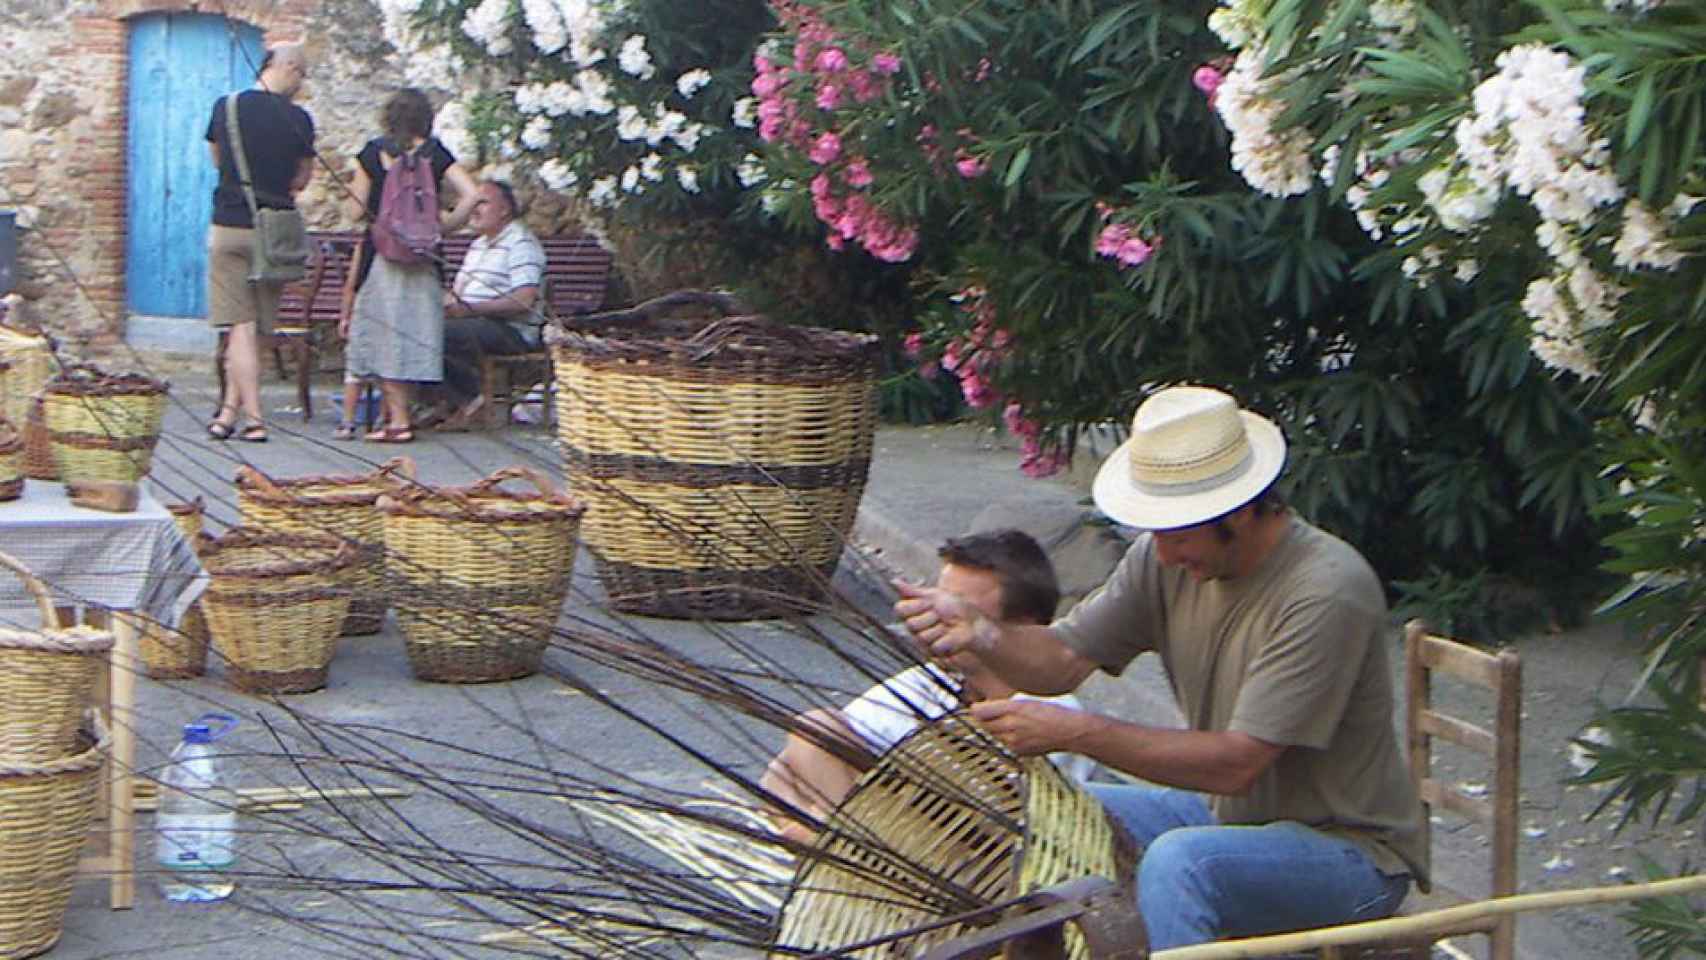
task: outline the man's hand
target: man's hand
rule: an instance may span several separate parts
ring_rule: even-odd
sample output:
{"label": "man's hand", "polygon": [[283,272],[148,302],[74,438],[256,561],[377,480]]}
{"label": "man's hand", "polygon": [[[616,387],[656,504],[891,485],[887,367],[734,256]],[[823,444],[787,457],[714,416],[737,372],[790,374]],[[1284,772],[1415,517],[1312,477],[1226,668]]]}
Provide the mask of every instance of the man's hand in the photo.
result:
{"label": "man's hand", "polygon": [[939,588],[918,586],[896,580],[894,584],[903,598],[895,604],[895,611],[926,653],[946,663],[967,655],[975,656],[989,650],[994,646],[998,633],[997,627],[959,596]]}
{"label": "man's hand", "polygon": [[974,703],[970,708],[972,716],[1012,751],[1022,757],[1073,749],[1091,715],[1068,707],[1031,700],[999,699]]}

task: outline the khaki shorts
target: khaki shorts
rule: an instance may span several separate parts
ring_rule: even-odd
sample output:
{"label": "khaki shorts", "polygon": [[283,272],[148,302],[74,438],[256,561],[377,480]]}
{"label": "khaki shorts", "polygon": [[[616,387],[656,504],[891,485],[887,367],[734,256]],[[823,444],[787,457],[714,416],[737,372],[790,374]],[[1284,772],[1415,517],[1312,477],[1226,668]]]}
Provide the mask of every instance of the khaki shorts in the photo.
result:
{"label": "khaki shorts", "polygon": [[213,225],[210,229],[208,244],[208,315],[210,324],[217,328],[227,328],[244,323],[255,323],[259,334],[270,334],[274,327],[283,283],[252,284],[248,279],[251,265],[253,230],[246,228]]}

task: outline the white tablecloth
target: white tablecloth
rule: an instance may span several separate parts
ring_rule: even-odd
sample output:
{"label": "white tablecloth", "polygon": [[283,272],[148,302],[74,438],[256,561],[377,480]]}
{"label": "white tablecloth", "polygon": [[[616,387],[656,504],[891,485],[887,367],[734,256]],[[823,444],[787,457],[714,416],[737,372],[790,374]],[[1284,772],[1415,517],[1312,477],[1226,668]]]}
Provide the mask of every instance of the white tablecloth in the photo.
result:
{"label": "white tablecloth", "polygon": [[[143,491],[137,511],[115,514],[72,505],[63,484],[28,479],[23,498],[0,503],[0,550],[18,559],[53,590],[56,602],[134,611],[173,627],[209,582],[189,544],[164,506]],[[35,628],[41,620],[20,581],[7,570],[0,568],[0,616],[6,624]]]}

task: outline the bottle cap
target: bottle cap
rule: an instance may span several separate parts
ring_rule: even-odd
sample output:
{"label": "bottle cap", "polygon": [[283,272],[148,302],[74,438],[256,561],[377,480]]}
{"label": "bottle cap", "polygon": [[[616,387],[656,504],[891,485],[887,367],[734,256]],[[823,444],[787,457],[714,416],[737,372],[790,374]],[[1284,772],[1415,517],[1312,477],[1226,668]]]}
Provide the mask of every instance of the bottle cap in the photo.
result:
{"label": "bottle cap", "polygon": [[207,724],[196,722],[185,724],[183,731],[183,742],[190,744],[209,744],[213,740],[211,729]]}

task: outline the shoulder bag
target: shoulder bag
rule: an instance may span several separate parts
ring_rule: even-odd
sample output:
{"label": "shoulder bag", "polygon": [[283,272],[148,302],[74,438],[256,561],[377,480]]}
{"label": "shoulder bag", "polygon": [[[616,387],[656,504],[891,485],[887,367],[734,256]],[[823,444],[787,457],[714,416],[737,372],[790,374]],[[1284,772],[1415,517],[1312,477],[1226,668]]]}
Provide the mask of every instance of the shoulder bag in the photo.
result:
{"label": "shoulder bag", "polygon": [[306,229],[300,211],[296,209],[263,209],[258,207],[240,129],[237,103],[238,93],[226,96],[227,128],[241,182],[253,219],[253,247],[249,279],[250,283],[277,283],[302,279],[306,276],[310,250]]}

